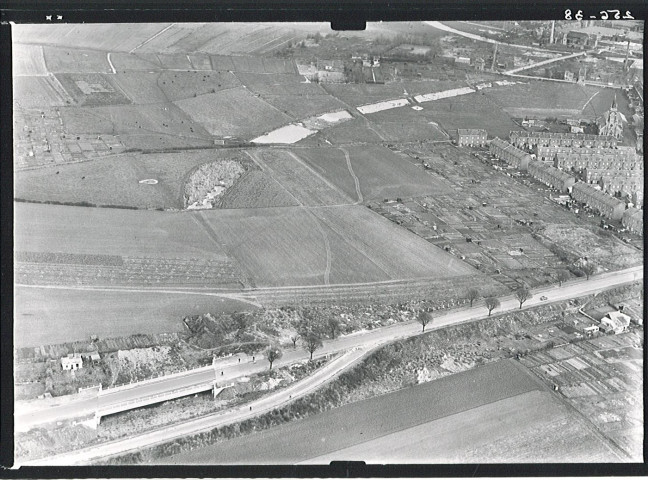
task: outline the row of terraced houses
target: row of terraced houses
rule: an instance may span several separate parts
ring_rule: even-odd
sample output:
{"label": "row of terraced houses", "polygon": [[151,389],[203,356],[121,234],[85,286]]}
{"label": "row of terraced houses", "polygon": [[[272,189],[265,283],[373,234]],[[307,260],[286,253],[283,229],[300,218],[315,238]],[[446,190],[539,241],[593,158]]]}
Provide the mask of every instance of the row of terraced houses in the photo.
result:
{"label": "row of terraced houses", "polygon": [[[635,208],[628,209],[625,202],[601,190],[601,186],[594,186],[589,183],[602,183],[615,193],[619,191],[631,195],[632,202],[639,207],[643,204],[643,182],[638,180],[638,175],[643,175],[643,169],[638,167],[641,163],[639,158],[634,159],[638,165],[633,169],[623,171],[603,169],[584,168],[586,182],[577,182],[576,177],[556,167],[555,163],[536,159],[532,154],[517,147],[512,142],[520,138],[519,132],[511,132],[512,143],[496,138],[490,142],[489,149],[492,154],[518,169],[527,172],[536,179],[561,192],[569,192],[573,200],[581,203],[598,212],[603,216],[615,221],[620,221],[627,228],[637,233],[643,233],[643,210]],[[580,134],[565,134],[579,149],[586,140],[594,145],[593,136]],[[524,132],[526,138],[532,140],[525,145],[538,145],[531,132]],[[615,143],[604,137],[601,142]],[[548,134],[538,133],[539,138]],[[599,145],[590,148],[603,148]]]}

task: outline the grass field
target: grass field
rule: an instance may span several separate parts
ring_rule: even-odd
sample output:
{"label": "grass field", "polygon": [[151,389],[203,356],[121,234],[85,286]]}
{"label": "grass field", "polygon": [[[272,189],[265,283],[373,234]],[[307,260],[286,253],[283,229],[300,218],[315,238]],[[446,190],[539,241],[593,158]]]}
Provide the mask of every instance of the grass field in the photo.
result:
{"label": "grass field", "polygon": [[111,106],[92,108],[71,108],[61,109],[61,115],[66,130],[72,133],[108,133],[118,135],[123,144],[128,148],[154,149],[209,146],[214,144],[211,137],[200,124],[193,121],[180,109],[172,104],[153,104],[151,105],[136,105]]}
{"label": "grass field", "polygon": [[350,204],[352,200],[339,188],[318,174],[299,158],[298,154],[291,151],[267,149],[268,150],[257,150],[248,152],[260,166],[302,205],[314,206],[321,205]]}
{"label": "grass field", "polygon": [[336,145],[359,143],[378,144],[387,139],[381,136],[382,134],[372,128],[370,124],[363,118],[357,118],[357,117],[342,124],[331,127],[314,136],[311,141],[315,141],[323,138]]}
{"label": "grass field", "polygon": [[[409,161],[397,155],[385,147],[377,146],[350,146],[345,148],[349,155],[349,161],[353,170],[359,181],[359,186],[364,200],[371,200],[389,198],[447,194],[451,191],[444,181],[426,173],[422,169],[415,166]],[[354,200],[358,200],[355,184],[347,164],[344,150],[331,148],[321,148],[317,149],[301,149],[294,151],[298,156],[307,161],[309,165],[328,180],[336,185]]]}
{"label": "grass field", "polygon": [[33,45],[13,44],[12,49],[12,73],[14,76],[31,75],[45,75],[48,73],[44,58],[43,47],[38,45]]}
{"label": "grass field", "polygon": [[[197,150],[174,153],[145,154],[129,153],[76,164],[60,165],[53,168],[18,171],[14,178],[14,194],[17,198],[40,201],[79,202],[85,201],[93,204],[130,206],[144,208],[184,208],[183,190],[186,177],[193,168],[204,163],[237,157],[237,152],[218,150]],[[154,179],[159,182],[155,185],[139,184],[144,179]],[[256,198],[257,192],[248,190],[251,200]]]}
{"label": "grass field", "polygon": [[441,141],[448,140],[448,137],[438,128],[433,124],[440,122],[436,110],[427,108],[428,104],[424,104],[421,110],[415,110],[408,106],[386,110],[370,114],[367,118],[376,129],[388,140],[395,143],[402,142],[425,141]]}
{"label": "grass field", "polygon": [[518,109],[540,109],[563,110],[582,110],[590,98],[600,90],[598,87],[552,82],[535,81],[529,80],[529,83],[483,90],[486,96],[492,99],[505,110],[509,108]]}
{"label": "grass field", "polygon": [[57,81],[51,77],[41,76],[26,76],[14,78],[13,87],[14,102],[24,108],[39,108],[66,105],[65,98],[58,89],[62,90]]}
{"label": "grass field", "polygon": [[400,431],[325,455],[310,459],[304,463],[326,463],[339,459],[364,461],[371,464],[392,463],[542,463],[607,462],[617,460],[616,456],[596,437],[579,423],[574,421],[573,415],[547,392],[531,391]]}
{"label": "grass field", "polygon": [[230,312],[255,309],[252,305],[221,297],[175,294],[169,293],[113,292],[82,290],[65,290],[24,287],[14,287],[14,344],[16,348],[43,345],[89,339],[91,335],[97,335],[102,338],[142,333],[146,334],[172,332],[182,330],[182,318],[188,315],[203,314],[207,312]]}
{"label": "grass field", "polygon": [[515,130],[520,128],[497,104],[479,92],[474,94],[460,96],[453,98],[427,102],[423,106],[425,114],[429,119],[438,123],[447,131],[455,130],[460,128],[465,129],[481,128],[487,130],[490,137],[498,136],[505,139],[511,130]]}
{"label": "grass field", "polygon": [[147,72],[157,71],[161,69],[161,66],[158,59],[151,57],[145,58],[141,55],[137,53],[111,52],[111,61],[118,74],[132,71]]}
{"label": "grass field", "polygon": [[170,24],[159,24],[151,23],[147,24],[125,23],[117,24],[113,23],[101,24],[51,24],[21,25],[16,25],[12,32],[14,42],[37,43],[56,45],[64,47],[81,48],[120,52],[127,52],[157,33]]}
{"label": "grass field", "polygon": [[16,203],[14,207],[15,231],[14,241],[21,251],[46,252],[64,252],[80,254],[100,254],[144,257],[175,258],[224,259],[228,257],[219,245],[188,215],[181,213],[111,209]]}
{"label": "grass field", "polygon": [[293,197],[275,180],[268,173],[257,170],[252,170],[247,172],[238,179],[233,186],[228,189],[223,196],[220,204],[220,208],[253,208],[297,206],[298,204],[297,200]]}
{"label": "grass field", "polygon": [[[314,115],[325,113],[346,108],[345,104],[330,96],[325,94],[319,94],[312,88],[313,94],[307,92],[284,94],[266,94],[262,96],[264,100],[289,116],[301,120]],[[300,87],[304,85],[300,83]]]}
{"label": "grass field", "polygon": [[45,46],[43,48],[47,69],[53,73],[110,73],[111,71],[106,52],[90,50],[84,50],[73,48],[64,48]]}
{"label": "grass field", "polygon": [[175,102],[180,108],[196,122],[201,124],[211,135],[225,136],[254,137],[290,123],[292,119],[241,87],[228,90],[224,92],[217,92]]}
{"label": "grass field", "polygon": [[509,361],[502,361],[378,397],[350,404],[309,418],[167,458],[159,462],[167,464],[232,464],[267,463],[271,464],[314,463],[327,463],[331,460],[363,460],[374,463],[408,463],[479,462],[486,463],[510,461],[545,461],[553,455],[564,461],[616,460],[599,441],[577,423],[572,415],[547,392],[539,391],[539,384]]}
{"label": "grass field", "polygon": [[470,274],[473,270],[458,260],[411,233],[403,230],[361,206],[321,208],[307,210],[295,207],[276,209],[203,211],[191,214],[200,216],[209,224],[218,243],[223,244],[228,252],[242,267],[258,286],[311,285],[329,283],[365,282],[418,277],[452,277],[458,275]]}

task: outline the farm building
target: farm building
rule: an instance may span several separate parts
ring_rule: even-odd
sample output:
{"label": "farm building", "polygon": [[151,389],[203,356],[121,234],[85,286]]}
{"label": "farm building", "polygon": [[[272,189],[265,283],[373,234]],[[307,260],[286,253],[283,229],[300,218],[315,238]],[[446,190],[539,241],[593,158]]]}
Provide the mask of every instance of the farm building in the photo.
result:
{"label": "farm building", "polygon": [[613,148],[617,146],[617,139],[611,136],[604,136],[587,134],[569,133],[535,132],[519,131],[510,131],[510,142],[517,147],[529,151],[536,146],[585,147],[590,148],[596,147],[603,148]]}
{"label": "farm building", "polygon": [[643,234],[643,211],[644,210],[632,207],[627,209],[624,213],[622,217],[622,225],[629,230],[635,233],[639,234]]}
{"label": "farm building", "polygon": [[528,165],[532,158],[531,155],[515,147],[509,143],[496,137],[490,144],[490,152],[497,157],[505,161],[509,164],[523,171],[526,171]]}
{"label": "farm building", "polygon": [[617,311],[608,313],[603,319],[602,317],[600,324],[600,328],[606,333],[614,332],[616,334],[620,334],[626,330],[630,323],[630,318],[629,316]]}
{"label": "farm building", "polygon": [[545,184],[562,192],[568,192],[577,180],[566,173],[561,171],[550,165],[544,163],[544,162],[535,160],[528,163],[528,173],[538,180]]}
{"label": "farm building", "polygon": [[462,146],[478,146],[482,147],[486,145],[487,135],[486,130],[480,129],[457,129],[457,145]]}
{"label": "farm building", "polygon": [[83,368],[83,361],[81,355],[77,353],[69,354],[65,357],[61,357],[61,363],[63,370],[77,370]]}
{"label": "farm building", "polygon": [[573,185],[571,194],[573,199],[586,205],[595,210],[599,211],[602,216],[614,220],[620,220],[625,210],[625,203],[601,191],[586,183],[577,183]]}

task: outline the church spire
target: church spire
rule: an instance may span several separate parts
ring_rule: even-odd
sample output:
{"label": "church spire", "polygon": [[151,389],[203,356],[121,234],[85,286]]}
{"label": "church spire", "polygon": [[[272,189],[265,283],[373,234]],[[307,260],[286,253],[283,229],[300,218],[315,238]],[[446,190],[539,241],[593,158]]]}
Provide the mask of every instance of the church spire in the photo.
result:
{"label": "church spire", "polygon": [[616,97],[616,93],[615,93],[613,101],[611,107],[612,110],[617,110],[617,104]]}

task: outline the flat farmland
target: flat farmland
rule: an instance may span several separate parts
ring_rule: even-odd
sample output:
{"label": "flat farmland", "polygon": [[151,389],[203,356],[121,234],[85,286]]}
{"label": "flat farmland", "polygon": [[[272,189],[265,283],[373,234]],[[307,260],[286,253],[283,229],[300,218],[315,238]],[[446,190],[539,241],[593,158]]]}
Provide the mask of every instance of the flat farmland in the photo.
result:
{"label": "flat farmland", "polygon": [[39,45],[34,45],[12,44],[12,73],[14,76],[33,75],[47,75],[48,73],[44,58],[43,47]]}
{"label": "flat farmland", "polygon": [[190,54],[188,56],[194,69],[203,70],[212,70],[212,67],[210,57],[206,54]]}
{"label": "flat farmland", "polygon": [[160,74],[156,82],[159,87],[164,93],[169,101],[173,101],[198,96],[205,94],[238,87],[242,84],[234,75],[228,72],[191,72],[167,71]]}
{"label": "flat farmland", "polygon": [[148,334],[182,331],[182,317],[209,312],[251,311],[255,306],[224,297],[173,293],[148,292],[135,289],[131,292],[40,288],[15,286],[14,291],[14,343],[16,348],[44,345],[81,340],[89,340],[91,335],[97,335],[101,338],[130,335],[139,333]]}
{"label": "flat farmland", "polygon": [[213,144],[210,134],[199,124],[193,121],[180,109],[173,104],[165,104],[108,106],[92,108],[82,107],[61,109],[61,116],[67,130],[72,133],[108,133],[118,135],[123,144],[128,148],[154,149],[209,146]]}
{"label": "flat farmland", "polygon": [[64,24],[16,25],[12,28],[13,42],[38,43],[68,47],[94,49],[99,50],[128,52],[169,25],[170,24],[148,24],[111,23],[107,24]]}
{"label": "flat farmland", "polygon": [[473,269],[413,234],[397,227],[361,206],[308,209],[293,207],[275,209],[202,211],[191,214],[200,216],[209,224],[215,237],[237,261],[258,286],[323,285],[328,277],[330,284],[340,283],[365,282],[422,277],[450,277],[474,273]]}
{"label": "flat farmland", "polygon": [[177,53],[175,54],[159,54],[157,55],[163,68],[166,69],[178,69],[189,70],[193,68],[193,66],[190,59],[186,53]]}
{"label": "flat farmland", "polygon": [[43,48],[47,69],[54,73],[110,73],[111,69],[107,59],[107,53],[93,50],[83,50],[72,48],[62,48],[58,47],[44,46]]}
{"label": "flat farmland", "polygon": [[21,251],[34,252],[51,252],[85,254],[92,255],[97,254],[142,257],[227,260],[229,256],[191,216],[183,213],[158,212],[154,211],[95,208],[21,203],[14,203],[15,228],[14,233],[14,245],[19,245]]}
{"label": "flat farmland", "polygon": [[348,108],[345,104],[327,94],[318,94],[314,89],[304,92],[300,83],[299,92],[295,92],[288,94],[275,94],[273,93],[263,94],[264,100],[286,114],[296,119],[301,119],[320,114]]}
{"label": "flat farmland", "polygon": [[321,176],[299,158],[294,152],[282,150],[267,149],[261,150],[248,151],[251,157],[274,179],[301,204],[310,206],[321,205],[350,204],[352,200],[338,187]]}
{"label": "flat farmland", "polygon": [[348,243],[368,257],[387,274],[386,280],[426,277],[434,277],[438,278],[477,274],[473,268],[437,247],[366,208],[359,206],[350,206],[325,208],[313,210],[318,218],[334,231],[339,233]]}
{"label": "flat farmland", "polygon": [[[18,198],[41,201],[76,202],[88,202],[92,204],[130,206],[142,208],[166,208],[182,209],[184,205],[183,197],[184,185],[187,176],[194,167],[202,164],[231,158],[237,154],[231,151],[207,150],[198,150],[173,153],[140,154],[128,153],[75,164],[59,165],[54,168],[27,170],[16,173],[14,179],[14,195]],[[139,180],[154,179],[158,181],[156,185],[139,184]],[[257,192],[247,191],[253,198]]]}
{"label": "flat farmland", "polygon": [[13,79],[13,88],[14,102],[24,108],[39,108],[66,105],[65,98],[65,94],[55,78],[47,76],[22,76]]}
{"label": "flat farmland", "polygon": [[112,80],[121,91],[131,99],[133,104],[145,104],[169,102],[162,85],[159,80],[162,75],[160,71],[149,68],[144,71],[133,71],[129,69],[122,70],[118,66],[118,73],[112,76]]}
{"label": "flat farmland", "polygon": [[118,73],[123,73],[131,71],[138,71],[147,72],[160,70],[161,66],[157,58],[153,58],[147,55],[142,55],[138,53],[111,52],[110,58],[113,65]]}
{"label": "flat farmland", "polygon": [[[563,110],[567,111],[574,110],[582,111],[589,99],[599,92],[600,88],[596,87],[554,82],[530,81],[528,83],[482,90],[482,92],[489,98],[493,99],[504,110],[512,109],[518,116],[523,109]],[[609,105],[598,114],[603,114]]]}
{"label": "flat farmland", "polygon": [[276,207],[295,206],[299,205],[296,199],[292,196],[274,179],[266,172],[258,170],[250,170],[237,179],[234,184],[224,193],[219,206],[221,208],[253,208]]}
{"label": "flat farmland", "polygon": [[485,129],[491,137],[498,136],[502,138],[507,138],[511,130],[519,129],[518,125],[494,102],[479,92],[474,94],[460,96],[453,98],[427,102],[423,106],[426,114],[448,131],[461,128],[468,129],[478,128]]}
{"label": "flat farmland", "polygon": [[326,463],[339,459],[364,461],[371,464],[393,463],[559,463],[603,462],[620,461],[609,447],[574,418],[573,414],[551,396],[549,392],[531,391],[410,428],[328,454],[310,459],[304,463]]}
{"label": "flat farmland", "polygon": [[321,137],[335,145],[354,144],[362,143],[367,144],[379,144],[387,139],[378,129],[373,127],[365,118],[359,118],[357,117],[341,124],[333,126],[322,131],[318,134],[311,137],[312,141],[318,141]]}
{"label": "flat farmland", "polygon": [[111,76],[97,73],[59,73],[56,77],[67,93],[73,98],[75,103],[79,105],[88,106],[118,105],[130,103],[130,100],[117,86],[113,85]]}
{"label": "flat farmland", "polygon": [[353,106],[358,106],[388,100],[407,97],[406,90],[402,85],[398,84],[327,84],[322,87],[333,96]]}
{"label": "flat farmland", "polygon": [[359,182],[359,186],[364,200],[369,200],[389,198],[447,194],[452,191],[449,185],[443,180],[427,173],[385,147],[377,146],[349,146],[343,149],[339,148],[316,148],[295,150],[295,154],[306,161],[311,167],[354,199],[358,199],[355,183],[346,159],[347,152],[350,165]]}
{"label": "flat farmland", "polygon": [[293,91],[293,89],[300,89],[304,91],[308,91],[312,94],[325,94],[325,92],[315,84],[302,83],[304,78],[294,73],[286,74],[271,74],[235,72],[236,77],[247,87],[257,93],[266,94],[287,94]]}
{"label": "flat farmland", "polygon": [[389,140],[393,142],[432,141],[442,141],[450,139],[433,123],[438,123],[438,118],[434,111],[426,109],[427,105],[423,105],[423,110],[415,110],[408,106],[386,110],[374,113],[368,116],[369,121]]}
{"label": "flat farmland", "polygon": [[186,99],[175,102],[180,108],[196,122],[201,124],[211,135],[226,136],[254,137],[292,122],[291,118],[255,96],[244,88],[240,87],[221,92],[212,93],[195,98]]}
{"label": "flat farmland", "polygon": [[149,72],[136,71],[121,72],[111,77],[132,101],[136,104],[162,103],[194,97],[240,86],[240,82],[232,73],[223,72],[153,71]]}
{"label": "flat farmland", "polygon": [[352,403],[300,420],[159,460],[163,464],[257,464],[327,463],[331,460],[363,460],[373,463],[424,463],[465,462],[486,463],[513,461],[573,461],[618,461],[604,445],[581,426],[572,414],[511,361],[500,361],[392,393]]}

